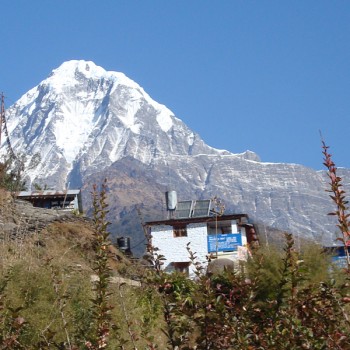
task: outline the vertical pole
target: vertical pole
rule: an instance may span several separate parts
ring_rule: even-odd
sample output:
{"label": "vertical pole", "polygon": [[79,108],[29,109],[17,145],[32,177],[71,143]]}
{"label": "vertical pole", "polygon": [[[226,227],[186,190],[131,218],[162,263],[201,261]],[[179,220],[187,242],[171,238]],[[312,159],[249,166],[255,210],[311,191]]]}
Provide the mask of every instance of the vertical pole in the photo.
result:
{"label": "vertical pole", "polygon": [[62,209],[64,210],[65,208],[65,204],[67,196],[68,191],[70,184],[70,183],[69,181],[67,185],[66,183],[65,198],[64,196],[63,207]]}

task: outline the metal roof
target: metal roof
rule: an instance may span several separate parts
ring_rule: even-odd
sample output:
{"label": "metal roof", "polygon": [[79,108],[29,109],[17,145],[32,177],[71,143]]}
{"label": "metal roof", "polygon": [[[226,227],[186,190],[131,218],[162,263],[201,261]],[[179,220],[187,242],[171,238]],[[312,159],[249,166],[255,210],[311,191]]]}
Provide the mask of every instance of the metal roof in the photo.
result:
{"label": "metal roof", "polygon": [[73,195],[77,195],[81,193],[81,191],[79,190],[69,190],[65,191],[51,190],[46,190],[42,191],[23,191],[19,192],[17,196],[18,198],[25,197],[45,197],[60,196]]}
{"label": "metal roof", "polygon": [[243,223],[246,224],[248,223],[248,215],[246,214],[227,214],[229,215],[215,216],[198,217],[182,218],[168,219],[164,220],[152,221],[147,222],[144,224],[150,226],[165,225],[188,224],[192,223],[213,222],[217,221],[234,220],[241,220],[242,218],[246,218],[246,222]]}

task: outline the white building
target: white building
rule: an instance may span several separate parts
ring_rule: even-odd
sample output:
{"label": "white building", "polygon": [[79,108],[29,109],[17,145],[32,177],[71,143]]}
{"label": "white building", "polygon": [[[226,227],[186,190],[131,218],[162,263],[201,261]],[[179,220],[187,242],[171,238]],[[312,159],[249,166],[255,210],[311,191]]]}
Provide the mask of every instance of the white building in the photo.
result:
{"label": "white building", "polygon": [[157,253],[165,256],[166,260],[163,267],[167,271],[179,270],[193,276],[194,268],[190,261],[187,249],[188,243],[192,252],[196,253],[197,259],[202,265],[207,266],[208,261],[207,257],[211,255],[211,259],[220,259],[224,258],[235,262],[246,259],[248,252],[247,246],[253,242],[258,240],[253,225],[248,223],[248,216],[245,214],[237,214],[217,216],[210,216],[208,211],[207,216],[195,217],[192,216],[180,218],[173,218],[165,220],[149,222],[146,223],[152,238],[152,246],[158,249]]}

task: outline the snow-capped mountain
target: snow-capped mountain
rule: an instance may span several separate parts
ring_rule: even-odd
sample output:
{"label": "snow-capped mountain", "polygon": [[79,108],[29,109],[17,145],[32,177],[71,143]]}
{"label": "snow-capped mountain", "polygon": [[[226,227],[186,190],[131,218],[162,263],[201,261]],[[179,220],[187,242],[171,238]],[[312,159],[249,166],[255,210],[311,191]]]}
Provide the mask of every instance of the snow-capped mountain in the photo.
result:
{"label": "snow-capped mountain", "polygon": [[38,168],[26,172],[31,182],[44,182],[62,187],[67,179],[78,185],[86,175],[106,167],[126,156],[132,156],[146,164],[150,163],[155,157],[170,154],[186,155],[203,153],[208,154],[229,153],[216,150],[208,146],[166,107],[156,102],[137,84],[122,73],[108,72],[91,62],[83,61],[69,61],[52,71],[49,77],[19,99],[7,112],[8,128],[13,148],[18,151],[24,152],[29,156],[39,152],[42,160]]}
{"label": "snow-capped mountain", "polygon": [[[7,126],[14,152],[27,154],[27,164],[33,155],[39,153],[41,157],[40,165],[27,171],[27,183],[36,183],[62,189],[68,181],[71,187],[83,186],[87,194],[91,189],[91,183],[99,183],[106,176],[110,181],[111,208],[110,220],[120,229],[117,223],[127,217],[141,202],[146,211],[148,206],[159,212],[164,206],[164,192],[171,187],[177,190],[181,200],[220,197],[225,201],[228,210],[249,214],[252,219],[280,229],[332,244],[336,230],[331,218],[326,215],[334,209],[326,191],[327,181],[324,172],[318,172],[300,165],[263,163],[255,153],[248,151],[242,154],[234,154],[228,151],[218,150],[206,145],[199,135],[192,131],[166,107],[156,102],[136,83],[121,73],[106,71],[92,62],[84,61],[69,61],[52,71],[49,77],[25,94],[6,111]],[[346,178],[350,175],[350,170],[343,169]],[[4,143],[0,152],[7,152]]]}

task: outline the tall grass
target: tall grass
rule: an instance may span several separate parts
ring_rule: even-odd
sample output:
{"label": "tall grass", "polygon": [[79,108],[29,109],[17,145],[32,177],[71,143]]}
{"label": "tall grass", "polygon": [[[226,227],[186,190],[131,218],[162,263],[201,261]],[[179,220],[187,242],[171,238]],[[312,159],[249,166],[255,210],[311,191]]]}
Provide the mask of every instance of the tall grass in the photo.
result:
{"label": "tall grass", "polygon": [[[127,350],[152,349],[192,350],[257,349],[350,349],[350,293],[349,270],[333,269],[329,258],[317,245],[305,246],[300,252],[295,246],[293,236],[286,233],[284,250],[260,247],[253,254],[246,264],[235,269],[212,272],[207,272],[206,267],[197,261],[196,253],[188,246],[189,256],[197,275],[191,280],[181,273],[166,274],[162,268],[165,257],[159,254],[156,248],[149,245],[150,254],[147,267],[125,263],[121,255],[117,255],[110,243],[107,218],[108,208],[107,200],[108,192],[107,183],[103,182],[100,190],[95,186],[92,193],[94,211],[91,229],[81,222],[54,224],[42,232],[18,237],[3,237],[0,248],[0,349],[122,349]],[[331,197],[337,206],[335,212],[341,234],[340,240],[345,247],[348,242],[349,215],[345,194],[327,146],[323,144],[325,163],[329,172]],[[139,278],[142,287],[136,287],[125,283],[113,284],[112,276],[118,272]]]}

